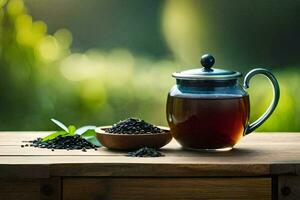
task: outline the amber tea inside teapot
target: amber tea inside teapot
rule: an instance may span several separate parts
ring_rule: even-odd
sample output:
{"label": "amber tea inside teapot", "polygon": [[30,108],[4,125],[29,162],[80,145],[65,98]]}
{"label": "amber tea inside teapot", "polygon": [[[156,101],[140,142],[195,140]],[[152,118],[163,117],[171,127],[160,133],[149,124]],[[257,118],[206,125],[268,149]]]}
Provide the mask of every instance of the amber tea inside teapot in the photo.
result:
{"label": "amber tea inside teapot", "polygon": [[[202,150],[229,150],[245,135],[249,134],[257,128],[272,114],[278,103],[280,94],[278,82],[272,73],[266,69],[260,68],[254,69],[247,73],[241,86],[239,79],[242,75],[238,72],[214,68],[212,68],[215,62],[214,56],[208,54],[204,54],[201,59],[202,68],[173,73],[173,77],[176,78],[176,83],[170,91],[168,95],[167,104],[167,119],[172,135],[184,148]],[[258,119],[252,123],[249,123],[250,107],[249,95],[246,91],[249,86],[249,82],[252,77],[258,74],[265,75],[271,81],[274,92],[274,96],[271,104],[265,113]]]}

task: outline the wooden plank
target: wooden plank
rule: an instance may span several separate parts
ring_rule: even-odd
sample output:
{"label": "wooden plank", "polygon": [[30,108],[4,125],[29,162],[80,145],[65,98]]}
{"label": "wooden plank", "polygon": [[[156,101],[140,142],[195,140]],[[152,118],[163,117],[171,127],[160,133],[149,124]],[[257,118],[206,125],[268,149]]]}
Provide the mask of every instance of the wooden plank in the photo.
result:
{"label": "wooden plank", "polygon": [[0,178],[47,178],[50,176],[49,173],[49,166],[44,164],[37,164],[29,165],[23,164],[11,165],[13,164],[5,165],[1,165],[0,163]]}
{"label": "wooden plank", "polygon": [[53,178],[49,179],[0,179],[0,199],[3,200],[17,200],[15,199],[22,200],[40,200],[38,199],[45,200],[57,200],[61,199],[61,187],[60,178]]}
{"label": "wooden plank", "polygon": [[279,176],[278,179],[278,200],[296,200],[300,199],[300,176]]}
{"label": "wooden plank", "polygon": [[271,178],[229,178],[225,179],[219,178],[158,178],[137,178],[133,179],[127,178],[115,178],[111,179],[101,178],[63,178],[63,200],[96,199],[132,200],[130,199],[143,200],[172,199],[177,200],[182,199],[186,200],[197,199],[213,200],[228,199],[252,200],[253,199],[271,199]]}
{"label": "wooden plank", "polygon": [[37,156],[35,155],[44,156],[80,156],[93,155],[97,156],[104,155],[108,156],[109,155],[113,156],[116,155],[126,155],[126,152],[117,152],[109,151],[105,148],[98,149],[97,151],[94,149],[87,149],[85,153],[81,150],[71,150],[69,151],[61,149],[61,150],[56,149],[53,151],[50,149],[45,148],[25,147],[17,146],[13,145],[9,146],[2,146],[4,145],[0,146],[0,156]]}
{"label": "wooden plank", "polygon": [[[256,160],[252,159],[248,160],[245,159],[241,161],[239,158],[230,157],[226,160],[227,159],[218,160],[218,157],[201,156],[197,157],[183,157],[169,156],[153,158],[139,158],[123,156],[91,156],[85,155],[87,156],[0,156],[0,166],[11,165],[39,165],[46,164],[44,165],[59,164],[85,164],[93,163],[95,164],[110,163],[127,164],[125,163],[147,164],[151,163],[156,164],[174,164],[172,165],[181,164],[213,164],[218,165],[253,164],[253,165],[257,164],[272,165],[272,164],[265,160]],[[298,165],[298,162],[287,162],[283,165],[288,165],[292,164]]]}
{"label": "wooden plank", "polygon": [[144,164],[130,164],[126,163],[118,164],[119,163],[114,164],[110,163],[106,164],[95,164],[92,163],[88,164],[66,164],[50,165],[50,174],[53,176],[73,176],[71,177],[80,176],[91,176],[114,177],[141,177],[139,176],[148,177],[211,177],[238,176],[236,177],[245,176],[261,176],[269,174],[269,166],[267,165],[248,164],[243,165],[239,164],[230,165],[202,164],[160,164],[154,163]]}
{"label": "wooden plank", "polygon": [[[6,162],[11,164],[0,164],[0,177],[20,177],[25,175],[29,177],[67,176],[229,176],[252,176],[276,174],[299,174],[300,164],[282,164],[277,171],[271,170],[275,164],[269,164],[249,161],[248,163],[232,162],[228,161],[221,162],[217,162],[208,159],[204,160],[191,157],[188,158],[166,157],[154,159],[150,158],[130,158],[129,161],[127,157],[121,156],[112,157],[83,156],[80,161],[71,156],[54,156],[49,158],[49,156],[39,156],[29,157],[21,156],[17,158],[11,157],[7,157]],[[17,159],[20,163],[15,163]],[[38,166],[40,169],[35,170]],[[292,167],[287,167],[285,166],[294,166]]]}
{"label": "wooden plank", "polygon": [[[279,133],[273,132],[275,133],[253,133],[242,138],[240,142],[238,143],[244,144],[248,143],[249,144],[256,144],[258,145],[263,144],[280,143],[278,144],[287,143],[299,143],[300,139],[300,133],[294,132]],[[35,139],[38,137],[43,137],[53,132],[53,131],[41,131],[37,132],[0,132],[0,145],[18,145],[25,144],[21,141],[27,141]]]}
{"label": "wooden plank", "polygon": [[287,163],[289,164],[283,163],[274,163],[270,165],[270,174],[275,175],[295,175],[300,176],[300,166],[299,162],[295,162],[297,163]]}
{"label": "wooden plank", "polygon": [[[166,156],[187,157],[210,157],[217,158],[220,160],[224,159],[237,158],[241,160],[241,161],[250,159],[257,160],[264,160],[271,163],[278,161],[286,162],[287,161],[300,161],[300,146],[296,143],[281,143],[277,144],[271,143],[262,144],[248,143],[242,143],[237,145],[233,150],[226,152],[209,152],[191,151],[183,150],[174,139],[171,143],[166,146],[161,150]],[[111,151],[105,148],[101,148],[96,151],[93,149],[83,152],[79,150],[72,150],[68,151],[64,150],[58,150],[52,151],[49,149],[36,148],[32,147],[10,146],[0,146],[0,156],[16,156],[27,155],[25,156],[34,155],[48,155],[53,156],[57,155],[64,156],[78,156],[85,155],[106,156],[111,155],[109,156],[125,155],[127,152]]]}
{"label": "wooden plank", "polygon": [[[113,161],[115,156],[115,163],[120,160],[120,156],[124,157],[122,160],[130,162],[141,161],[162,162],[173,161],[181,163],[187,162],[198,163],[214,163],[218,164],[231,163],[237,163],[244,164],[253,163],[276,164],[281,164],[300,163],[300,149],[299,145],[259,145],[259,146],[247,144],[243,145],[237,145],[237,147],[231,151],[225,152],[209,152],[189,151],[181,149],[175,141],[161,150],[161,152],[165,154],[165,157],[159,158],[150,158],[144,159],[140,158],[136,159],[128,157],[125,158],[126,152],[110,151],[105,148],[101,148],[96,151],[93,149],[83,152],[79,150],[65,151],[67,150],[59,150],[51,151],[50,149],[46,149],[27,147],[22,148],[19,146],[0,146],[0,164],[15,164],[11,161],[15,160],[15,163],[22,164],[23,159],[19,160],[21,156],[27,156],[24,158],[34,161],[31,157],[40,156],[50,156],[46,160],[42,157],[41,161],[48,163],[55,163],[59,159],[55,156],[70,156],[71,159],[66,159],[65,163],[71,162],[72,163],[80,163],[85,162],[87,156],[110,156]],[[97,164],[103,160],[101,159],[96,159]],[[35,164],[39,163],[31,162]]]}
{"label": "wooden plank", "polygon": [[[238,160],[234,162],[226,160],[222,162],[216,162],[216,158],[210,157],[208,156],[206,160],[205,157],[173,157],[145,158],[136,158],[121,156],[81,156],[79,160],[78,158],[73,156],[2,156],[3,160],[0,160],[0,169],[5,167],[12,170],[11,174],[12,176],[19,166],[27,166],[29,173],[32,165],[36,165],[49,166],[50,170],[50,175],[55,176],[106,176],[109,174],[119,176],[119,175],[126,176],[131,175],[158,176],[169,175],[176,176],[177,174],[183,176],[191,176],[195,175],[208,176],[216,175],[221,176],[234,175],[238,176],[247,175],[265,175],[269,174],[269,165],[255,162],[242,163]],[[0,170],[0,176],[6,176],[8,173]],[[20,171],[24,171],[26,169],[20,169]]]}
{"label": "wooden plank", "polygon": [[259,132],[255,133],[252,133],[242,138],[241,142],[244,143],[266,144],[273,143],[299,143],[300,139],[300,133],[298,132],[267,132],[265,133]]}
{"label": "wooden plank", "polygon": [[38,137],[43,137],[53,132],[54,131],[40,131],[34,132],[30,131],[26,131],[22,132],[0,132],[0,146],[3,145],[20,145],[25,143],[21,141],[28,141],[36,139]]}
{"label": "wooden plank", "polygon": [[[225,176],[229,174],[233,176],[283,174],[299,174],[300,170],[300,147],[299,143],[300,133],[278,134],[265,133],[267,134],[252,134],[244,138],[232,151],[215,153],[207,152],[187,151],[182,149],[174,140],[168,145],[161,150],[165,155],[165,157],[153,158],[136,158],[126,157],[124,152],[110,151],[104,148],[97,150],[88,150],[88,152],[59,150],[52,151],[48,149],[42,149],[30,147],[21,148],[19,145],[0,145],[0,173],[0,177],[12,176],[16,174],[17,178],[23,174],[28,174],[29,177],[47,177],[50,175],[58,175],[67,174],[70,176],[79,176],[83,175],[94,176],[106,176],[100,170],[104,169],[106,170],[113,169],[106,174],[118,174],[117,171],[120,171],[120,166],[123,166],[122,171],[124,177],[127,173],[133,176],[137,169],[147,168],[145,176],[158,176],[162,174],[174,175],[183,171],[182,175],[192,176],[186,171],[191,170],[186,166],[190,165],[194,169],[197,176],[210,176],[215,173],[219,176]],[[16,140],[21,141],[37,135],[46,133],[6,133],[0,133],[0,138],[4,141],[10,135],[15,135]],[[163,168],[157,171],[153,170],[156,165]],[[172,170],[175,166],[179,166],[176,170]],[[89,171],[81,169],[83,168],[89,169]],[[246,166],[245,170],[241,169]]]}

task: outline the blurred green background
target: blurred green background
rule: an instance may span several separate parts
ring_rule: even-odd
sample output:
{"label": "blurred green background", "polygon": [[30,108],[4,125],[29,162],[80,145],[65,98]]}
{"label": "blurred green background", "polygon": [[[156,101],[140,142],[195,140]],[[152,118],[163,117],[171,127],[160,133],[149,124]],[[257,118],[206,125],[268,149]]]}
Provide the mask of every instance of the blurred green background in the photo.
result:
{"label": "blurred green background", "polygon": [[[176,81],[170,75],[175,71],[199,67],[199,59],[201,55],[208,52],[216,57],[216,66],[240,71],[244,73],[255,67],[264,67],[270,69],[279,80],[281,88],[281,97],[279,105],[268,121],[260,127],[258,131],[300,131],[300,58],[300,0],[263,0],[224,1],[214,0],[100,0],[0,0],[0,113],[0,130],[48,130],[54,128],[49,118],[55,118],[67,124],[84,125],[107,125],[131,116],[142,118],[152,123],[166,125],[165,112],[166,97],[169,90]],[[270,84],[263,77],[257,77],[252,80],[250,89],[251,119],[254,120],[262,114],[271,100],[272,92]]]}

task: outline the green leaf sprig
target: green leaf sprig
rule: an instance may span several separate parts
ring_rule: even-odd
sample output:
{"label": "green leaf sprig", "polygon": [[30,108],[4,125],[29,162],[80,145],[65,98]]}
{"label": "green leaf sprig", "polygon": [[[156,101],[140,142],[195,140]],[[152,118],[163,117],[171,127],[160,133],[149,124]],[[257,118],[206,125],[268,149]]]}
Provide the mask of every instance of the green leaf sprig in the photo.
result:
{"label": "green leaf sprig", "polygon": [[61,122],[55,119],[51,119],[51,121],[61,128],[62,130],[55,132],[43,138],[42,139],[43,142],[45,142],[53,139],[59,136],[64,137],[69,136],[80,135],[80,136],[94,145],[100,147],[101,145],[97,139],[96,136],[96,131],[95,133],[96,126],[88,125],[90,126],[84,126],[77,129],[76,128],[74,125],[69,125],[68,127]]}

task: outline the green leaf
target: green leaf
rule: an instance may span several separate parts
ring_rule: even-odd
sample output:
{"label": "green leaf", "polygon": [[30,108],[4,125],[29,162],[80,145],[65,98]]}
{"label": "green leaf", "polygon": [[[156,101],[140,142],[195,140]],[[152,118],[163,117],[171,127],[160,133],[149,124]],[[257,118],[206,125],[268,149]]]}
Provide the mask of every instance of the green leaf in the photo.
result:
{"label": "green leaf", "polygon": [[90,130],[95,130],[96,128],[96,126],[88,125],[89,126],[85,126],[78,128],[75,132],[75,134],[81,135],[87,131]]}
{"label": "green leaf", "polygon": [[99,142],[95,136],[90,136],[88,137],[84,137],[84,139],[85,139],[94,145],[98,147],[101,147],[102,146],[100,142]]}
{"label": "green leaf", "polygon": [[69,132],[68,128],[61,122],[57,120],[52,118],[51,121],[55,123],[55,124],[61,128],[66,132]]}
{"label": "green leaf", "polygon": [[72,135],[70,136],[74,135],[75,131],[76,131],[76,127],[74,125],[70,125],[69,127],[68,125],[68,131],[69,135]]}
{"label": "green leaf", "polygon": [[81,133],[81,137],[85,139],[94,145],[98,147],[102,146],[101,145],[97,139],[96,137],[96,133],[95,130],[90,130],[92,129],[88,130],[82,134]]}
{"label": "green leaf", "polygon": [[54,139],[55,138],[58,136],[63,136],[69,134],[65,131],[58,131],[56,132],[55,132],[47,136],[42,139],[43,142]]}
{"label": "green leaf", "polygon": [[57,120],[53,119],[51,119],[55,124],[64,130],[65,131],[59,131],[51,134],[42,139],[42,141],[46,141],[51,140],[57,137],[58,136],[66,137],[68,136],[72,136],[75,134],[82,135],[80,136],[94,145],[98,147],[102,146],[101,145],[98,141],[96,137],[96,131],[95,133],[96,126],[84,126],[76,130],[76,127],[73,125],[71,125],[67,127],[62,123]]}
{"label": "green leaf", "polygon": [[92,129],[85,131],[82,135],[81,133],[81,137],[85,138],[86,137],[94,136],[94,138],[96,134],[95,130],[90,130]]}

